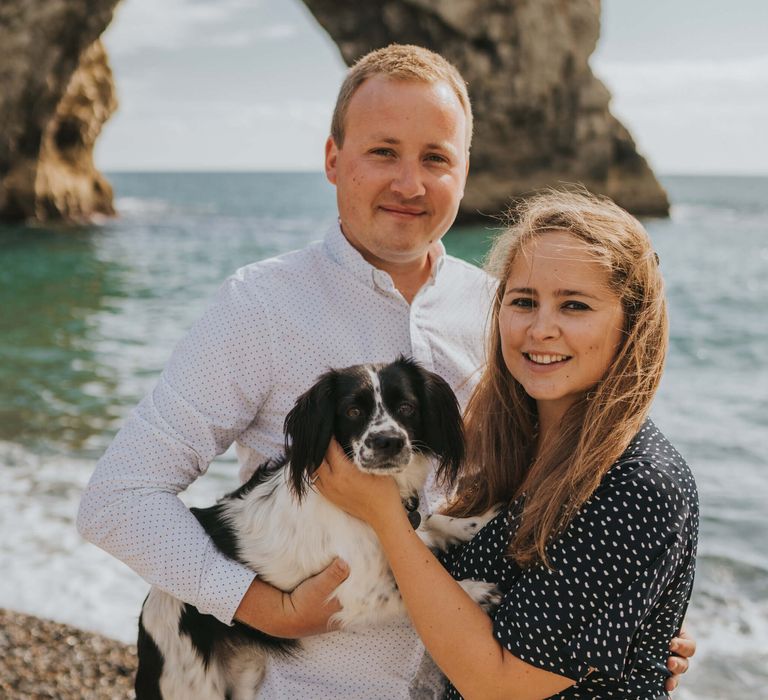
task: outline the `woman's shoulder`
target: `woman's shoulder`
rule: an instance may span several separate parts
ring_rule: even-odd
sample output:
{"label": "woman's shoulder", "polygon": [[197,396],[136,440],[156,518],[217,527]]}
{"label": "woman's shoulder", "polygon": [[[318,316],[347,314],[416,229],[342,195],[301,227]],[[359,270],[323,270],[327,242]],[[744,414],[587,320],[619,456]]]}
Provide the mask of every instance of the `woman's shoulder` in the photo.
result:
{"label": "woman's shoulder", "polygon": [[685,504],[689,508],[698,510],[697,490],[694,476],[684,458],[650,419],[646,419],[638,432],[623,453],[607,472],[596,495],[601,493],[618,491],[639,493],[642,498],[652,494],[671,503]]}

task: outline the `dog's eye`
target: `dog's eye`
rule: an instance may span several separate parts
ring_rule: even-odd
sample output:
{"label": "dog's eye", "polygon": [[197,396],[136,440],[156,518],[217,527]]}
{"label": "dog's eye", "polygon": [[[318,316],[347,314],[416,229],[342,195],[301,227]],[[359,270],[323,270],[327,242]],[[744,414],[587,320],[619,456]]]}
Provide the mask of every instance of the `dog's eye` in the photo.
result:
{"label": "dog's eye", "polygon": [[406,402],[402,402],[398,407],[397,412],[401,415],[406,417],[411,416],[415,413],[415,408],[413,404]]}
{"label": "dog's eye", "polygon": [[359,418],[362,413],[361,409],[356,406],[351,406],[346,409],[346,416],[352,419]]}

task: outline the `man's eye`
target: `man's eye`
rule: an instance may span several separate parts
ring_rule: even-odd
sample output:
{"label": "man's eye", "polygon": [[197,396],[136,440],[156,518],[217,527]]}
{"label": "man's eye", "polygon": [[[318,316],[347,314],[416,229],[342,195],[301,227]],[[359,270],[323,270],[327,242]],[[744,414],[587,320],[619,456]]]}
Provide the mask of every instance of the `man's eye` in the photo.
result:
{"label": "man's eye", "polygon": [[394,156],[394,152],[390,149],[384,148],[377,148],[370,151],[375,155],[379,155],[387,157]]}
{"label": "man's eye", "polygon": [[439,154],[429,154],[425,159],[436,163],[448,163],[448,159]]}
{"label": "man's eye", "polygon": [[363,414],[360,408],[356,406],[351,406],[346,409],[345,415],[351,419],[359,418]]}
{"label": "man's eye", "polygon": [[401,416],[407,417],[412,416],[415,412],[415,407],[412,403],[404,402],[398,406],[397,411]]}

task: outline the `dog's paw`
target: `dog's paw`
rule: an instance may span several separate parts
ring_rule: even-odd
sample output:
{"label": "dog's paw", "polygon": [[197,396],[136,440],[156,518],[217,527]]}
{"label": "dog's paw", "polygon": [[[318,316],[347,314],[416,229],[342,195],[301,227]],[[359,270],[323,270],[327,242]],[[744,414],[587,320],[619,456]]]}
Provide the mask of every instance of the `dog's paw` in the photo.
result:
{"label": "dog's paw", "polygon": [[479,524],[478,529],[481,529],[500,514],[504,508],[503,504],[499,503],[491,507],[490,509],[474,518]]}
{"label": "dog's paw", "polygon": [[461,586],[475,602],[479,604],[486,612],[491,612],[499,605],[502,599],[502,595],[495,584],[469,579],[458,581]]}
{"label": "dog's paw", "polygon": [[460,518],[437,514],[432,514],[426,520],[422,528],[429,537],[431,542],[439,549],[444,549],[450,545],[467,542],[480,530],[484,527],[491,518],[486,518],[486,514],[465,518]]}

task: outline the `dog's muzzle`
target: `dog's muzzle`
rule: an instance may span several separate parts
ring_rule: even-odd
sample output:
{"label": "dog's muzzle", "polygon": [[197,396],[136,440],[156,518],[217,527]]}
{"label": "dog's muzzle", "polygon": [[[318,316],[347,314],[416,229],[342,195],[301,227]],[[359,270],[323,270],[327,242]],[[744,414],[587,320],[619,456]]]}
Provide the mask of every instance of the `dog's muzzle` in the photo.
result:
{"label": "dog's muzzle", "polygon": [[407,464],[411,458],[411,449],[407,435],[401,432],[391,431],[368,434],[359,449],[359,463],[363,468],[371,470],[396,470]]}

